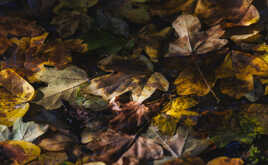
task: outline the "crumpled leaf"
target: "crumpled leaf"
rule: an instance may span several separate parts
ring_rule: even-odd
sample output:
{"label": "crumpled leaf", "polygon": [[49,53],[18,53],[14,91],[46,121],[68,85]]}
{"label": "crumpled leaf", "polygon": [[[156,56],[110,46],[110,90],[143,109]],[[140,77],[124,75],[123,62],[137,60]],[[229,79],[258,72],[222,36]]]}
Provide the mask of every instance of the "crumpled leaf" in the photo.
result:
{"label": "crumpled leaf", "polygon": [[23,141],[7,141],[3,142],[0,142],[0,146],[1,150],[0,152],[1,156],[1,159],[0,159],[3,164],[18,164],[23,165],[37,158],[40,154],[40,152],[41,152],[39,147],[31,143]]}
{"label": "crumpled leaf", "polygon": [[76,12],[78,11],[74,11],[72,12],[64,12],[57,16],[52,18],[51,24],[56,25],[57,27],[57,31],[61,37],[65,38],[69,37],[74,34],[79,30],[83,33],[83,32],[87,32],[90,28],[91,27],[92,19],[87,15],[82,13]]}
{"label": "crumpled leaf", "polygon": [[230,0],[220,1],[202,0],[198,0],[196,6],[194,13],[201,18],[208,24],[215,24],[220,22],[224,20],[227,21],[227,26],[248,26],[258,21],[260,17],[258,10],[256,9],[254,5],[252,5],[253,0]]}
{"label": "crumpled leaf", "polygon": [[[169,84],[167,80],[161,74],[156,72],[152,74],[151,71],[151,65],[145,57],[131,59],[124,59],[123,57],[115,56],[110,56],[100,61],[100,68],[105,71],[112,73],[92,79],[89,86],[84,89],[86,91],[92,94],[102,96],[104,99],[109,100],[113,98],[129,91],[132,91],[132,98],[134,102],[141,103],[146,99],[152,95],[156,89],[161,89],[159,90],[167,91]],[[149,80],[146,78],[149,77]],[[146,59],[146,63],[144,62]]]}
{"label": "crumpled leaf", "polygon": [[34,103],[44,106],[48,110],[59,108],[62,104],[61,100],[63,99],[68,101],[72,101],[72,100],[76,95],[79,90],[79,86],[84,83],[88,81],[87,73],[83,70],[75,66],[70,66],[62,70],[59,70],[55,68],[48,68],[48,67],[33,75],[32,79],[47,83],[48,85],[47,87],[43,87],[39,89],[44,95],[42,99]]}
{"label": "crumpled leaf", "polygon": [[154,165],[198,165],[196,164],[201,165],[205,165],[204,161],[201,158],[197,157],[185,157],[183,158],[179,158],[173,159],[175,158],[171,159],[171,158],[164,161],[158,160],[160,161],[153,161],[155,162]]}
{"label": "crumpled leaf", "polygon": [[25,80],[17,74],[17,73],[10,69],[5,69],[0,71],[0,89],[1,93],[0,98],[0,111],[1,115],[0,120],[0,124],[6,125],[8,126],[12,126],[13,124],[17,119],[22,117],[27,111],[29,107],[29,105],[27,102],[31,100],[34,96],[35,92],[33,87]]}
{"label": "crumpled leaf", "polygon": [[177,40],[169,45],[169,52],[168,56],[187,56],[197,54],[197,55],[202,54],[204,54],[210,52],[214,50],[218,50],[220,49],[227,44],[227,40],[219,38],[224,34],[225,31],[221,29],[220,25],[214,26],[209,29],[206,31],[200,32],[201,28],[201,26],[200,22],[198,18],[194,16],[186,14],[184,14],[180,16],[172,23],[172,25],[179,37]]}
{"label": "crumpled leaf", "polygon": [[30,122],[23,122],[22,119],[18,119],[14,124],[12,128],[12,132],[9,131],[8,127],[4,126],[5,125],[0,125],[1,129],[3,129],[3,131],[0,131],[0,141],[13,140],[21,140],[29,142],[31,142],[46,132],[48,128],[48,125],[38,124],[32,121]]}
{"label": "crumpled leaf", "polygon": [[207,165],[243,165],[244,163],[244,161],[242,159],[238,158],[230,158],[223,156],[222,157],[218,157],[214,159],[209,161]]}

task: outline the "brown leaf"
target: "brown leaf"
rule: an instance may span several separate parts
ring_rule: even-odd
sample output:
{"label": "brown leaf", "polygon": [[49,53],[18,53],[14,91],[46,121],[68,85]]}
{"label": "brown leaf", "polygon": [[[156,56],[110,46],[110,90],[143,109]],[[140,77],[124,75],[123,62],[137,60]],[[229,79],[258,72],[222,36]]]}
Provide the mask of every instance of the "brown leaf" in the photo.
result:
{"label": "brown leaf", "polygon": [[230,158],[222,156],[223,157],[218,157],[210,161],[209,161],[207,165],[243,165],[244,163],[244,161],[242,159],[238,158]]}
{"label": "brown leaf", "polygon": [[71,137],[57,133],[55,134],[54,134],[49,137],[45,138],[40,141],[38,145],[43,149],[49,151],[62,151],[66,149],[67,149],[67,147],[71,145],[74,141]]}
{"label": "brown leaf", "polygon": [[32,21],[30,21],[16,17],[0,16],[0,32],[2,35],[7,36],[8,34],[19,37],[25,36],[32,37],[37,36],[43,33],[44,31],[44,29],[36,24],[36,22]]}
{"label": "brown leaf", "polygon": [[214,50],[218,50],[220,49],[227,44],[227,40],[219,38],[224,34],[224,32],[219,25],[211,27],[211,28],[206,31],[202,32],[200,32],[201,28],[200,20],[196,17],[191,15],[182,14],[184,15],[179,16],[172,24],[172,25],[179,37],[177,40],[169,45],[169,52],[168,57],[171,56],[187,56],[197,54],[204,54],[210,52]]}

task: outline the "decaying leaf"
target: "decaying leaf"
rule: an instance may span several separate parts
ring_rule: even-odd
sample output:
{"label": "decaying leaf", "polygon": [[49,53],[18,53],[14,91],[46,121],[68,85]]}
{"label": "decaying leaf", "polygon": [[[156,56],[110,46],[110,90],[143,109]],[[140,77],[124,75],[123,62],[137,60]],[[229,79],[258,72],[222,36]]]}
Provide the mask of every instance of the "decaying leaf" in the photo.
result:
{"label": "decaying leaf", "polygon": [[78,31],[78,29],[83,32],[85,32],[89,30],[92,22],[92,19],[87,15],[82,13],[76,12],[78,11],[74,11],[72,12],[63,12],[52,20],[51,23],[52,24],[57,26],[57,31],[61,37],[62,36],[64,38],[69,37],[74,34]]}
{"label": "decaying leaf", "polygon": [[207,165],[243,165],[244,163],[244,161],[242,159],[238,158],[230,158],[226,157],[222,156],[224,157],[219,157],[214,159],[210,161],[209,161]]}
{"label": "decaying leaf", "polygon": [[194,13],[198,16],[202,18],[207,24],[215,24],[220,22],[224,20],[227,21],[227,26],[248,26],[258,21],[260,17],[258,10],[256,9],[254,5],[252,5],[253,0],[223,0],[219,1],[205,0],[198,0],[196,6]]}
{"label": "decaying leaf", "polygon": [[59,108],[62,104],[61,99],[68,100],[66,101],[71,101],[71,99],[74,99],[76,95],[79,90],[79,86],[84,83],[88,81],[87,73],[81,69],[75,66],[70,66],[62,70],[59,70],[55,68],[49,68],[47,67],[39,72],[38,72],[31,77],[33,80],[37,80],[42,82],[46,82],[49,86],[39,89],[44,95],[42,99],[35,103],[43,106],[47,109],[54,109]]}
{"label": "decaying leaf", "polygon": [[65,161],[69,160],[68,159],[68,155],[64,152],[45,152],[47,153],[42,153],[38,158],[38,159],[33,161],[27,164],[32,165],[44,165],[48,164],[53,165],[57,165],[61,164],[68,165],[72,165],[70,164],[65,164]]}
{"label": "decaying leaf", "polygon": [[156,72],[152,73],[151,63],[147,62],[149,60],[142,56],[139,58],[129,58],[129,59],[118,56],[110,56],[100,61],[100,68],[108,72],[112,72],[112,73],[92,79],[89,86],[84,89],[87,92],[96,95],[102,96],[104,99],[109,100],[113,98],[129,91],[132,91],[132,100],[138,103],[142,103],[146,99],[152,95],[156,89],[161,89],[159,90],[167,91],[169,84],[162,74]]}
{"label": "decaying leaf", "polygon": [[210,52],[214,50],[218,50],[220,49],[227,44],[227,40],[219,38],[224,34],[225,31],[221,29],[219,25],[211,27],[211,28],[206,31],[204,31],[200,32],[201,28],[200,20],[196,17],[191,15],[184,14],[180,16],[172,23],[172,25],[179,37],[177,40],[169,45],[169,52],[168,56],[184,56],[195,55],[204,54]]}
{"label": "decaying leaf", "polygon": [[38,145],[43,149],[47,151],[63,151],[69,147],[74,141],[71,137],[57,133],[55,134],[54,134],[49,137],[45,138],[40,141]]}
{"label": "decaying leaf", "polygon": [[0,149],[1,147],[0,155],[1,155],[0,159],[3,164],[18,164],[23,165],[37,158],[40,154],[40,152],[41,152],[39,147],[31,143],[23,141],[6,141],[4,142],[0,142]]}
{"label": "decaying leaf", "polygon": [[0,98],[0,113],[2,114],[0,118],[0,124],[6,125],[8,126],[12,126],[13,124],[17,119],[22,117],[27,111],[29,107],[29,105],[27,102],[31,100],[34,96],[35,92],[33,87],[25,80],[17,74],[17,73],[10,69],[5,69],[0,71],[0,89],[1,93]]}
{"label": "decaying leaf", "polygon": [[60,3],[53,9],[54,13],[58,14],[64,9],[73,9],[79,11],[84,12],[86,13],[88,9],[89,8],[97,4],[98,2],[98,0],[72,0],[70,1],[60,0]]}

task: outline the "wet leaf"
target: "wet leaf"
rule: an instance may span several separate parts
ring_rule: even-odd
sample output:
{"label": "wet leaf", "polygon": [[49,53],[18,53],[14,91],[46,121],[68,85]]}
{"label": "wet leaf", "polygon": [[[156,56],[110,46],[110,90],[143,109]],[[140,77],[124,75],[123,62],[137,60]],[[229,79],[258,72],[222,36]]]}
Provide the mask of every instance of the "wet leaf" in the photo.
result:
{"label": "wet leaf", "polygon": [[43,149],[47,151],[63,151],[69,147],[75,141],[72,138],[65,135],[59,134],[60,133],[55,133],[49,137],[45,138],[40,141],[38,145]]}
{"label": "wet leaf", "polygon": [[11,140],[21,140],[29,142],[31,142],[37,138],[38,137],[45,133],[49,125],[37,124],[34,122],[23,122],[22,119],[18,119],[14,124],[12,128],[12,131],[9,131],[8,127],[1,125],[1,127],[3,131],[1,131],[0,136],[1,137],[0,141]]}
{"label": "wet leaf", "polygon": [[[28,164],[31,165],[47,165],[45,164],[56,165],[62,164],[66,165],[63,163],[68,160],[68,155],[64,152],[45,152],[47,153],[42,153],[38,158],[38,159],[33,161]],[[72,165],[70,164],[65,164],[68,165]]]}
{"label": "wet leaf", "polygon": [[244,161],[242,159],[238,158],[230,158],[226,157],[222,156],[224,157],[219,157],[214,159],[210,161],[209,161],[207,165],[243,165],[244,163]]}
{"label": "wet leaf", "polygon": [[210,52],[214,50],[218,50],[220,49],[227,44],[227,40],[219,38],[224,34],[225,31],[221,29],[219,25],[211,27],[211,28],[206,31],[200,32],[201,28],[201,25],[199,20],[196,16],[188,15],[185,14],[178,17],[177,18],[172,24],[172,25],[179,37],[177,40],[169,45],[169,55],[167,56],[187,56],[195,54],[199,55],[200,54],[204,54]]}
{"label": "wet leaf", "polygon": [[27,111],[29,107],[29,105],[27,102],[31,100],[34,96],[35,92],[33,87],[25,80],[17,74],[17,73],[10,69],[5,69],[0,71],[0,88],[1,92],[0,101],[1,112],[0,123],[8,126],[12,126],[13,124],[17,119],[22,117]]}
{"label": "wet leaf", "polygon": [[[132,100],[138,103],[142,103],[146,99],[152,95],[156,89],[161,89],[159,90],[167,91],[169,85],[168,81],[164,77],[164,76],[159,73],[155,72],[156,73],[151,73],[151,63],[148,63],[148,59],[141,57],[142,58],[126,59],[122,58],[124,57],[114,56],[110,56],[100,61],[100,68],[105,71],[112,73],[92,79],[89,86],[84,89],[86,91],[92,94],[102,96],[104,99],[109,100],[115,97],[125,93],[132,90]],[[125,67],[129,68],[126,71]]]}
{"label": "wet leaf", "polygon": [[98,2],[98,0],[72,0],[70,1],[60,0],[60,3],[53,9],[54,13],[59,14],[62,10],[67,9],[73,9],[79,11],[84,12],[86,13],[88,9],[89,8],[97,4]]}
{"label": "wet leaf", "polygon": [[1,154],[1,162],[3,162],[5,164],[25,164],[37,158],[40,154],[40,152],[41,152],[39,147],[31,143],[23,141],[7,141],[3,142],[0,142]]}
{"label": "wet leaf", "polygon": [[37,73],[32,77],[31,78],[39,81],[46,82],[49,86],[38,89],[44,94],[44,95],[42,99],[35,103],[44,106],[45,108],[50,110],[53,109],[59,108],[62,104],[61,100],[63,99],[66,100],[70,101],[75,98],[77,93],[79,90],[79,86],[84,83],[88,81],[87,73],[83,70],[75,66],[70,66],[62,70],[59,70],[55,68],[46,68]]}

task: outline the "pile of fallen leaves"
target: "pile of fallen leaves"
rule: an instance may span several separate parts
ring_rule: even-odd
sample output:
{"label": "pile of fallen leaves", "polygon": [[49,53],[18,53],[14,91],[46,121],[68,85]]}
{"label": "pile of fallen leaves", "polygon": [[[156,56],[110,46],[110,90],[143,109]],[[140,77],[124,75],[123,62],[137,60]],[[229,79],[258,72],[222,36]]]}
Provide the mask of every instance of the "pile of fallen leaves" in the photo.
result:
{"label": "pile of fallen leaves", "polygon": [[260,0],[121,0],[114,1],[103,0],[0,0],[0,165],[38,165],[42,164],[57,165],[136,165],[140,164],[167,165],[236,165],[240,164],[263,165],[268,163],[268,23],[268,1]]}

